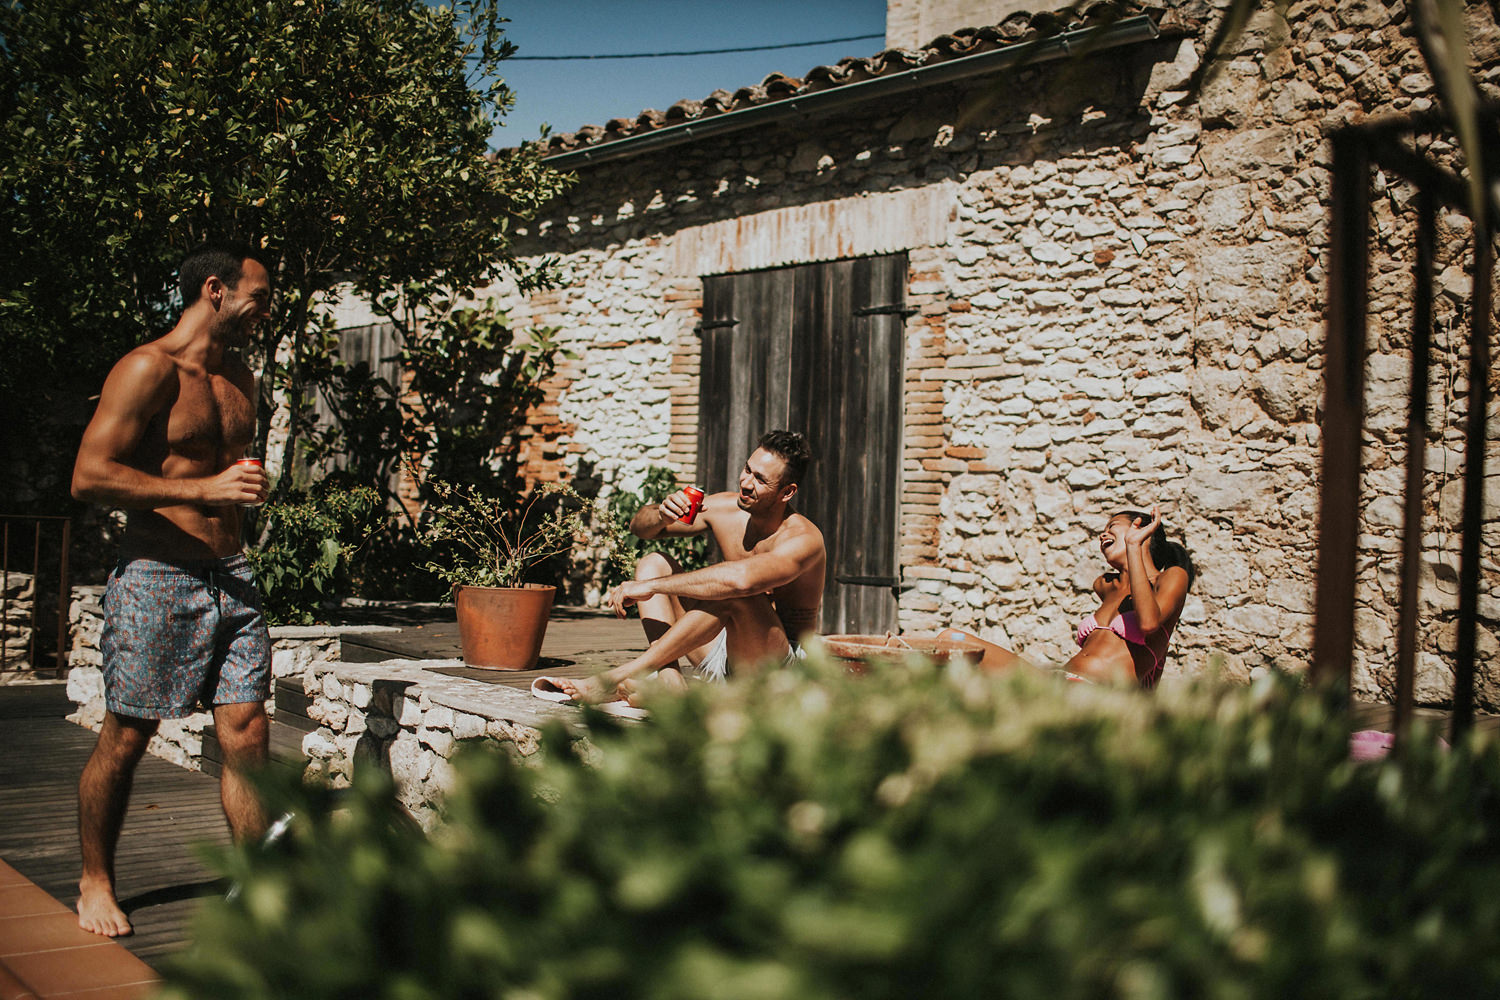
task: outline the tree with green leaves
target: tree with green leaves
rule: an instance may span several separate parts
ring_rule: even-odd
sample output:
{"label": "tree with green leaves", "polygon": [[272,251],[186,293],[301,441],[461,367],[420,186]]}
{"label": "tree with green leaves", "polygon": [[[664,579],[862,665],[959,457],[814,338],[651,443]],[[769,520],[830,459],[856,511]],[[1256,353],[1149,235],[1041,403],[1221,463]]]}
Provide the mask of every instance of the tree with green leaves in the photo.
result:
{"label": "tree with green leaves", "polygon": [[[510,274],[524,286],[540,281],[540,270],[520,266],[510,251],[510,225],[558,193],[565,181],[528,150],[492,156],[488,141],[513,99],[498,70],[511,51],[496,0],[456,0],[451,8],[404,0],[8,0],[0,10],[0,217],[9,252],[0,276],[0,402],[10,444],[51,453],[53,494],[36,499],[56,506],[86,410],[77,404],[98,389],[109,364],[131,346],[166,330],[176,310],[170,280],[184,251],[208,237],[235,237],[265,248],[276,262],[277,301],[255,347],[265,367],[259,406],[259,446],[265,452],[277,390],[295,400],[335,344],[331,311],[336,289],[380,304],[409,331],[431,303]],[[49,420],[63,425],[50,443],[43,433]]]}

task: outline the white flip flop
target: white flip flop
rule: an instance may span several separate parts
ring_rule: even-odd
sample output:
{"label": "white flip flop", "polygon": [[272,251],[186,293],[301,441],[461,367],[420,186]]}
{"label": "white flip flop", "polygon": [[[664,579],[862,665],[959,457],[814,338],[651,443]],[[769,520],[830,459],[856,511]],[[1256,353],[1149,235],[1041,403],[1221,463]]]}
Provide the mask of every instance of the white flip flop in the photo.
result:
{"label": "white flip flop", "polygon": [[531,686],[531,694],[535,697],[545,700],[558,703],[568,703],[573,700],[557,683],[560,678],[542,676],[535,678]]}
{"label": "white flip flop", "polygon": [[[531,694],[538,698],[560,704],[572,704],[575,700],[558,685],[559,678],[542,676],[535,679],[531,686]],[[647,710],[631,705],[626,700],[617,700],[590,706],[604,713],[620,718],[639,719],[647,718],[650,714]]]}

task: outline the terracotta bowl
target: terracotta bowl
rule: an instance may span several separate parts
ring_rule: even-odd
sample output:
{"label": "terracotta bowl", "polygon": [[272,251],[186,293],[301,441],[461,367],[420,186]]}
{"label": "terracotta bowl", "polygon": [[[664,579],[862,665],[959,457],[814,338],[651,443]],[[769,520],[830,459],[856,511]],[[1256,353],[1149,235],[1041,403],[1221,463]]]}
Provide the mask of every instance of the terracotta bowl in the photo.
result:
{"label": "terracotta bowl", "polygon": [[847,662],[856,669],[874,661],[899,661],[910,655],[917,655],[944,665],[960,659],[977,664],[986,653],[982,643],[966,638],[940,638],[930,635],[889,635],[834,634],[822,636],[821,640],[831,655]]}

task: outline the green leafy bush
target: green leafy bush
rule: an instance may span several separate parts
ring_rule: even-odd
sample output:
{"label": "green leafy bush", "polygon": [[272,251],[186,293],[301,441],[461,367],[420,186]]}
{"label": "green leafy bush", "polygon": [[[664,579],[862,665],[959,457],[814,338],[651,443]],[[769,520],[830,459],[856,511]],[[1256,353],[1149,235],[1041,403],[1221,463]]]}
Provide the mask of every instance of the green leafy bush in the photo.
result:
{"label": "green leafy bush", "polygon": [[[211,237],[237,236],[272,252],[277,293],[247,355],[263,371],[255,453],[268,457],[275,397],[301,397],[335,342],[326,337],[343,286],[412,331],[456,293],[513,275],[528,290],[547,281],[554,262],[516,257],[516,225],[569,186],[570,179],[543,165],[540,143],[493,156],[490,139],[515,99],[501,67],[515,49],[504,34],[507,7],[492,0],[432,4],[418,0],[157,0],[27,0],[0,4],[0,228],[10,249],[0,270],[0,425],[24,429],[0,437],[0,450],[31,456],[43,489],[64,503],[77,437],[110,364],[136,344],[166,332],[176,318],[173,274],[184,250]],[[283,441],[280,467],[294,465],[301,423],[294,419]]]}
{"label": "green leafy bush", "polygon": [[651,540],[643,540],[630,533],[629,524],[636,512],[646,504],[658,503],[679,488],[674,471],[664,466],[651,466],[646,475],[639,494],[624,490],[615,490],[607,504],[607,517],[614,527],[613,545],[605,565],[606,586],[611,586],[632,578],[639,558],[650,552],[662,552],[674,559],[686,570],[698,569],[708,564],[709,538],[708,534],[693,536],[664,536]]}
{"label": "green leafy bush", "polygon": [[656,704],[650,724],[629,726],[595,718],[589,745],[552,730],[537,768],[484,752],[461,759],[445,822],[427,837],[401,832],[388,777],[360,773],[346,816],[330,816],[324,792],[281,787],[275,795],[305,815],[282,850],[225,854],[223,868],[245,886],[237,901],[207,906],[195,928],[196,945],[169,970],[167,997],[833,998],[1476,997],[1500,993],[1500,751],[1478,740],[1445,753],[1432,738],[1414,739],[1398,760],[1351,764],[1346,726],[1317,696],[1273,675],[1250,689],[1164,691],[1154,698],[1025,676],[1002,681],[958,669],[882,669],[856,679],[813,664]]}
{"label": "green leafy bush", "polygon": [[246,551],[264,596],[266,619],[272,624],[310,624],[323,619],[323,605],[342,596],[349,581],[349,557],[386,519],[380,495],[368,487],[340,488],[328,481],[283,502],[269,503],[262,508],[262,543]]}
{"label": "green leafy bush", "polygon": [[[468,498],[468,506],[493,524],[480,530],[491,536],[478,560],[491,560],[493,546],[532,532],[542,514],[556,513],[560,498],[528,488],[520,468],[522,435],[530,412],[546,398],[544,384],[555,372],[559,359],[575,357],[558,342],[555,327],[516,329],[492,298],[470,308],[467,295],[433,302],[419,325],[413,317],[397,325],[399,347],[390,358],[403,374],[397,386],[374,372],[365,360],[349,365],[321,347],[321,362],[308,358],[303,374],[319,391],[331,420],[322,420],[310,406],[301,412],[302,448],[312,477],[337,464],[339,480],[373,486],[396,514],[369,542],[352,569],[355,592],[369,598],[437,599],[448,594],[455,552],[462,563],[468,541],[449,535],[440,511],[462,505],[456,490]],[[400,492],[416,482],[418,504]],[[557,576],[560,567],[548,564],[538,568]],[[527,556],[527,562],[545,561],[549,556]]]}
{"label": "green leafy bush", "polygon": [[429,509],[430,521],[426,538],[443,559],[429,562],[425,568],[453,588],[461,586],[518,587],[527,581],[528,571],[556,557],[566,556],[587,533],[593,508],[576,491],[566,485],[550,484],[535,489],[516,512],[507,501],[431,478],[424,484],[438,500]]}

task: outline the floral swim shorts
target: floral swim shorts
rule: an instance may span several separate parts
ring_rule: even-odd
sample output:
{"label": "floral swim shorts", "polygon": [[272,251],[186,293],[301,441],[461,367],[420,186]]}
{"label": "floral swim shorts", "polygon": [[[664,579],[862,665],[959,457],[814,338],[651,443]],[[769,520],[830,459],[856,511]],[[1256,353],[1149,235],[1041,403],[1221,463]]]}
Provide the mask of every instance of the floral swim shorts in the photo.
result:
{"label": "floral swim shorts", "polygon": [[261,597],[246,558],[242,554],[222,559],[168,563],[140,558],[124,560],[110,573],[103,599],[104,623],[101,640],[107,709],[119,715],[147,719],[176,718],[193,713],[198,707],[262,701],[268,696],[271,668],[270,641],[262,610]]}

